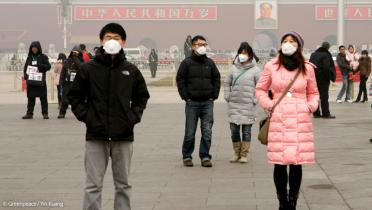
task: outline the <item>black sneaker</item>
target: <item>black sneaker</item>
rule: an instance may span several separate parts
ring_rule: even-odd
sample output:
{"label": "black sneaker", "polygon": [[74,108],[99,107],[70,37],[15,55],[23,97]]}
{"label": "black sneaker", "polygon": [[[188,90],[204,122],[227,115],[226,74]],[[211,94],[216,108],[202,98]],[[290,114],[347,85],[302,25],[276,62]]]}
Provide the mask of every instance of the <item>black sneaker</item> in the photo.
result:
{"label": "black sneaker", "polygon": [[370,143],[372,143],[372,139],[369,139]]}
{"label": "black sneaker", "polygon": [[43,114],[43,119],[49,119],[49,118],[48,114]]}
{"label": "black sneaker", "polygon": [[57,118],[60,119],[66,118],[65,117],[65,115],[61,114],[59,114]]}
{"label": "black sneaker", "polygon": [[323,116],[318,114],[313,114],[313,118],[321,118]]}
{"label": "black sneaker", "polygon": [[33,119],[33,114],[30,114],[28,113],[21,118],[23,119]]}
{"label": "black sneaker", "polygon": [[189,167],[193,167],[193,164],[192,159],[184,159],[183,162],[184,166]]}
{"label": "black sneaker", "polygon": [[336,117],[336,116],[329,114],[330,115],[325,115],[321,117],[324,119],[335,119]]}
{"label": "black sneaker", "polygon": [[211,160],[206,158],[207,159],[203,159],[201,162],[201,166],[204,167],[212,167],[212,163]]}

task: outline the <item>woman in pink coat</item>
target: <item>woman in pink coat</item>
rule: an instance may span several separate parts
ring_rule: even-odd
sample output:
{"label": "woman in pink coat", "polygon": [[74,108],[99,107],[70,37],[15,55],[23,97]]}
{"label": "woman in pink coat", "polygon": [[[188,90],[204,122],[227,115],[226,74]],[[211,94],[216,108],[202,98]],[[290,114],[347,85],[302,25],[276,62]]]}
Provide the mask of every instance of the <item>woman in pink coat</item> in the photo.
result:
{"label": "woman in pink coat", "polygon": [[[268,155],[269,163],[275,164],[274,169],[274,180],[279,201],[279,210],[295,210],[301,183],[302,175],[302,164],[307,164],[315,162],[313,135],[313,128],[310,114],[318,108],[319,95],[313,65],[305,60],[302,54],[304,42],[300,34],[293,32],[289,32],[284,35],[281,40],[282,45],[277,57],[273,59],[266,64],[256,87],[256,96],[263,108],[271,112],[272,116],[269,127],[268,146]],[[300,71],[300,74],[286,95],[275,109],[276,110],[272,111],[273,104],[278,100],[298,71]],[[270,86],[273,93],[273,99],[269,99],[268,92]],[[289,179],[289,194],[286,188]],[[289,176],[286,169],[289,164]]]}
{"label": "woman in pink coat", "polygon": [[58,98],[58,107],[60,108],[62,101],[62,85],[60,85],[60,77],[64,63],[66,59],[66,55],[63,53],[59,53],[58,57],[57,62],[55,65],[54,70],[55,75],[54,80],[54,82],[57,88]]}

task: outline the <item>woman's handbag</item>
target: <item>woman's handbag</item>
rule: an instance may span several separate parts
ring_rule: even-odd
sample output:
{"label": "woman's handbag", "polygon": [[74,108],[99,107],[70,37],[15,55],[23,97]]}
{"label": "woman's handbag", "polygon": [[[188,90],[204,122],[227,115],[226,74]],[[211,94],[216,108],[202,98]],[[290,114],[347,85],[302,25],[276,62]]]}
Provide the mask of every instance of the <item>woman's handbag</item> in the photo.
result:
{"label": "woman's handbag", "polygon": [[[265,118],[259,122],[259,128],[258,139],[261,143],[262,144],[267,145],[268,141],[269,128],[271,116],[271,113],[269,113],[269,115]],[[273,114],[273,112],[276,107],[285,96],[294,83],[298,77],[300,73],[300,71],[298,71],[294,78],[287,87],[279,99],[274,105],[271,111]]]}

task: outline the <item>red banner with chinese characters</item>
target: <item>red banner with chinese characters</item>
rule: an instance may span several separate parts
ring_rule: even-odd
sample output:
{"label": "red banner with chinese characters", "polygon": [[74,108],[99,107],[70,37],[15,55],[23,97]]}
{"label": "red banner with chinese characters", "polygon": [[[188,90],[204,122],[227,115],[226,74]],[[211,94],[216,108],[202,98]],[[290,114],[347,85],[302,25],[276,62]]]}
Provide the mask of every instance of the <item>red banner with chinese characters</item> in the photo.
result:
{"label": "red banner with chinese characters", "polygon": [[[367,6],[351,6],[349,5],[344,8],[344,13],[346,21],[347,20],[372,20],[372,7],[371,5]],[[337,6],[325,6],[321,5],[323,6],[316,6],[315,11],[315,16],[316,20],[336,20],[337,18]]]}
{"label": "red banner with chinese characters", "polygon": [[201,5],[195,6],[184,6],[180,5],[170,6],[144,6],[119,5],[115,6],[74,6],[74,21],[101,20],[167,20],[217,20],[217,6],[205,6]]}

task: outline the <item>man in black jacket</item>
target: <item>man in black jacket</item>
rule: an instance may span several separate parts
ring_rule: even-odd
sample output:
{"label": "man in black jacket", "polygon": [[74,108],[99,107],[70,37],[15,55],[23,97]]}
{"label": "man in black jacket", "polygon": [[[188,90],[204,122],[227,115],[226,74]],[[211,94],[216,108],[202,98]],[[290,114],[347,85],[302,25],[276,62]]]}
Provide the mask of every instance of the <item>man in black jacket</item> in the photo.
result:
{"label": "man in black jacket", "polygon": [[[328,42],[323,42],[321,46],[313,53],[312,53],[309,61],[316,65],[317,68],[315,70],[317,84],[320,96],[321,106],[319,106],[317,110],[313,113],[314,118],[320,118],[320,117],[334,120],[335,116],[330,114],[329,107],[329,101],[328,103],[329,95],[329,89],[330,81],[335,81],[335,67],[334,62],[332,56],[329,51],[330,45]],[[321,112],[320,110],[321,107]]]}
{"label": "man in black jacket", "polygon": [[32,119],[36,100],[36,96],[40,98],[42,113],[44,119],[49,119],[48,112],[47,89],[46,76],[46,72],[50,70],[51,66],[48,58],[42,51],[41,45],[39,41],[33,41],[30,46],[28,56],[24,66],[24,77],[27,82],[27,95],[28,99],[27,108],[27,113],[21,119]]}
{"label": "man in black jacket", "polygon": [[133,129],[136,123],[140,122],[144,110],[149,98],[149,94],[143,77],[137,67],[126,61],[123,48],[126,38],[126,33],[122,26],[116,23],[109,23],[101,29],[100,36],[101,46],[94,59],[82,65],[77,73],[72,89],[68,92],[68,98],[71,104],[73,112],[77,119],[85,123],[87,128],[86,135],[85,163],[86,179],[85,192],[83,210],[94,209],[101,209],[101,195],[104,176],[109,159],[111,157],[113,175],[115,187],[115,193],[114,210],[131,210],[130,197],[131,186],[128,181],[130,166],[133,150]]}
{"label": "man in black jacket", "polygon": [[189,167],[193,166],[192,158],[192,154],[194,150],[195,142],[195,134],[199,117],[201,120],[201,130],[202,136],[199,151],[199,155],[203,167],[212,167],[211,158],[209,152],[211,144],[213,117],[213,101],[218,98],[220,89],[220,74],[214,62],[206,56],[206,49],[207,43],[205,38],[199,35],[192,38],[192,55],[189,57],[184,59],[180,65],[177,75],[177,83],[178,91],[182,99],[186,101],[186,106],[185,110],[186,114],[186,119],[185,134],[182,148],[183,160],[184,165]]}

